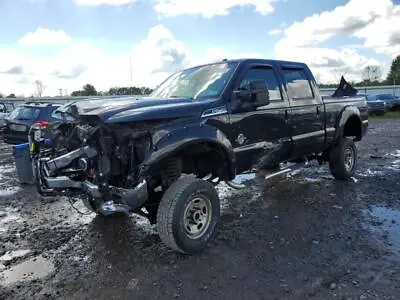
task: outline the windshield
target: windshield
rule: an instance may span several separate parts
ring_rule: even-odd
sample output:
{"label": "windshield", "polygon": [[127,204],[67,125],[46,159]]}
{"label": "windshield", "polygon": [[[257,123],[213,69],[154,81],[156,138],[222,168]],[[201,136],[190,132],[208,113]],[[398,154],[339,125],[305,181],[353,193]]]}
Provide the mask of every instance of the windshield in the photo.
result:
{"label": "windshield", "polygon": [[29,107],[21,106],[23,107],[19,107],[13,111],[10,115],[10,119],[21,120],[35,120],[39,117],[40,111],[38,108]]}
{"label": "windshield", "polygon": [[150,97],[171,98],[190,98],[195,99],[203,97],[217,97],[220,95],[230,79],[238,63],[219,63],[216,64],[201,66],[189,69],[176,73],[171,76],[155,89]]}

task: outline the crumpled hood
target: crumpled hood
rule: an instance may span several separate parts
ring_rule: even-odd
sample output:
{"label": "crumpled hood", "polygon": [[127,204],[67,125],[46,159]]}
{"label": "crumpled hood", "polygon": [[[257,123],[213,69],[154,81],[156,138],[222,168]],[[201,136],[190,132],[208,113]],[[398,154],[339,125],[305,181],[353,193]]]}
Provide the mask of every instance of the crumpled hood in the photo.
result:
{"label": "crumpled hood", "polygon": [[199,117],[204,110],[210,107],[215,100],[195,100],[183,98],[163,99],[144,97],[140,99],[129,97],[130,98],[118,99],[84,100],[72,104],[72,106],[82,118],[97,118],[106,123],[123,123],[148,120],[184,117]]}

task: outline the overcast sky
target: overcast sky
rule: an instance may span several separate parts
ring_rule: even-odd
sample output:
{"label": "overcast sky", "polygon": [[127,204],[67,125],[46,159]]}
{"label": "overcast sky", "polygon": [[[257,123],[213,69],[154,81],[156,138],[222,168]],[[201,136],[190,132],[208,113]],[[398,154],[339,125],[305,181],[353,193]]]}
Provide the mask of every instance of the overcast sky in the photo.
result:
{"label": "overcast sky", "polygon": [[0,93],[30,96],[35,90],[33,82],[40,79],[47,85],[44,95],[57,95],[60,88],[69,93],[90,82],[99,90],[105,90],[113,86],[128,86],[130,82],[130,60],[132,64],[133,85],[153,87],[172,72],[193,65],[227,58],[254,57],[303,61],[309,64],[319,81],[328,82],[335,81],[341,73],[345,72],[350,80],[360,79],[362,69],[368,65],[380,65],[385,76],[394,56],[400,53],[400,3],[393,0],[186,0],[0,0]]}

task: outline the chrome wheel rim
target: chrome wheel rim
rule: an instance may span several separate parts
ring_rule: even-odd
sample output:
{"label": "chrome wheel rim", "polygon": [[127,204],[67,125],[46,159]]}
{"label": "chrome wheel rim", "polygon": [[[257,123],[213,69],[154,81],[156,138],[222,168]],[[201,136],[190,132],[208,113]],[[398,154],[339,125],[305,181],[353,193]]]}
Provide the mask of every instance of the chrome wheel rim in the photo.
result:
{"label": "chrome wheel rim", "polygon": [[211,205],[211,201],[205,196],[201,195],[194,198],[190,200],[186,207],[183,218],[184,229],[187,236],[192,239],[197,239],[204,235],[210,225],[212,217]]}
{"label": "chrome wheel rim", "polygon": [[353,169],[355,160],[355,154],[353,149],[351,148],[346,148],[344,152],[344,164],[347,171],[351,171]]}

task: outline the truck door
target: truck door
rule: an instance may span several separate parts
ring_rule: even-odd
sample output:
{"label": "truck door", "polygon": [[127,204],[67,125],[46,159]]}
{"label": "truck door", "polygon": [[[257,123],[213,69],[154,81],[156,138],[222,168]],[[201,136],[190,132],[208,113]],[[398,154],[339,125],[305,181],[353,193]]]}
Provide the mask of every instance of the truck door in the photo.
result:
{"label": "truck door", "polygon": [[323,148],[325,137],[324,123],[325,119],[324,106],[314,81],[309,74],[308,71],[301,67],[286,66],[282,66],[282,72],[290,103],[290,119],[292,140],[293,140],[292,158],[298,158],[306,154],[319,153]]}
{"label": "truck door", "polygon": [[262,167],[272,167],[290,155],[291,147],[290,132],[290,128],[285,117],[289,105],[282,95],[282,88],[278,79],[276,70],[272,65],[250,65],[239,75],[234,84],[234,91],[241,90],[247,90],[251,81],[264,81],[268,89],[270,101],[269,103],[258,103],[250,110],[242,111],[237,103],[238,99],[232,98],[230,103],[231,109],[230,121],[231,123],[230,137],[234,147],[239,172]]}

